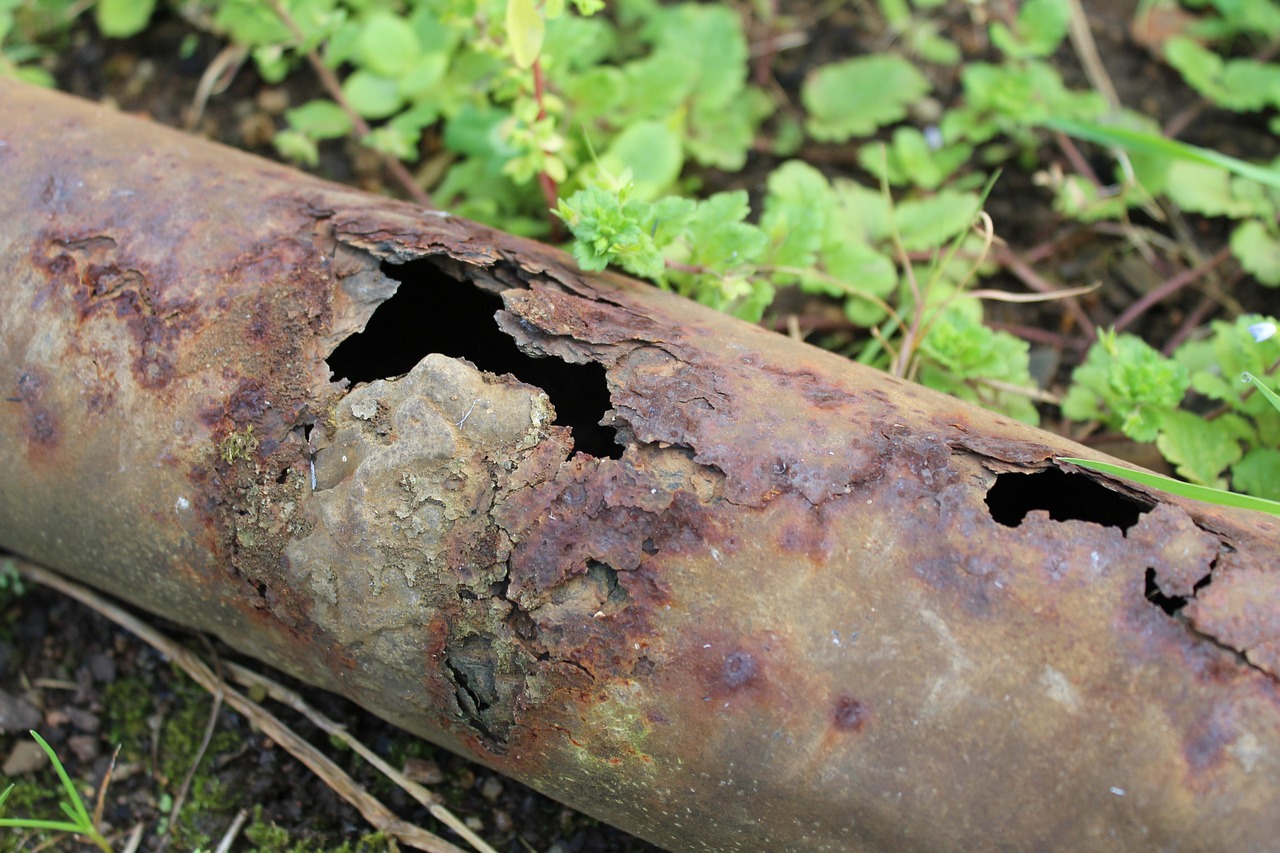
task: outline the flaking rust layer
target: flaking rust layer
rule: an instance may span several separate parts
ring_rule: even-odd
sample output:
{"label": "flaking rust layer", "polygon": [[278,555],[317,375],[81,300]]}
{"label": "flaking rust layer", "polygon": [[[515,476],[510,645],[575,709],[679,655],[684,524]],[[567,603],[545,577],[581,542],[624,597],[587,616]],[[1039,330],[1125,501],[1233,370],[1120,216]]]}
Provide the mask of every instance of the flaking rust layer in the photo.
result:
{"label": "flaking rust layer", "polygon": [[[0,82],[0,471],[0,543],[352,699],[393,722],[674,850],[955,851],[999,850],[1272,850],[1280,833],[1276,525],[1250,513],[1205,508],[1118,483],[1099,490],[1132,516],[1104,524],[1030,507],[1013,522],[995,518],[989,496],[997,481],[1056,469],[1053,457],[1087,450],[615,276],[584,276],[560,252],[431,211],[330,185],[288,169],[55,94]],[[407,372],[350,387],[330,380],[326,358],[402,286],[384,272],[420,260],[504,300],[493,321],[529,356],[604,367],[619,458],[585,455],[541,388],[432,353]],[[1095,485],[1092,474],[1054,475]]]}

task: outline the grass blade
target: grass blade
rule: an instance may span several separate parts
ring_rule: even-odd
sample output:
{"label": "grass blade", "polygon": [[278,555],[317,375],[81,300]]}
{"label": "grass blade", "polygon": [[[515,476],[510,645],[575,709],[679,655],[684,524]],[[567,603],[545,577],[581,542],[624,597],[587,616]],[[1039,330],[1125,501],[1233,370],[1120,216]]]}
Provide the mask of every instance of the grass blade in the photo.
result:
{"label": "grass blade", "polygon": [[1265,499],[1183,482],[1150,472],[1132,469],[1109,463],[1073,457],[1058,457],[1059,461],[1068,462],[1081,467],[1168,492],[1183,497],[1223,506],[1251,510],[1280,516],[1280,503]]}
{"label": "grass blade", "polygon": [[1044,121],[1042,126],[1081,140],[1134,152],[1160,155],[1195,163],[1223,168],[1231,173],[1280,190],[1280,171],[1226,155],[1214,150],[1188,144],[1153,133],[1123,127],[1053,118]]}
{"label": "grass blade", "polygon": [[31,729],[30,733],[49,757],[54,768],[58,775],[70,801],[70,806],[65,802],[61,803],[64,811],[74,820],[79,820],[79,828],[73,831],[82,832],[93,829],[92,822],[78,792],[52,747],[35,731]]}
{"label": "grass blade", "polygon": [[1247,382],[1252,382],[1271,404],[1275,408],[1280,412],[1280,397],[1271,390],[1266,384],[1256,377],[1246,371],[1242,376],[1243,380]]}

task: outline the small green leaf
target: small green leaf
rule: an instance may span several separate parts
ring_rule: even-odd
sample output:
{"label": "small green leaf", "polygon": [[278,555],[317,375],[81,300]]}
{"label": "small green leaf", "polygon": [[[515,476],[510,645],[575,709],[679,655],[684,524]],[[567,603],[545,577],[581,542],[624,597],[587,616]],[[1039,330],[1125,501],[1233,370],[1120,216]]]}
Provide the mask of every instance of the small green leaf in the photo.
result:
{"label": "small green leaf", "polygon": [[415,130],[410,130],[390,124],[371,130],[360,142],[371,149],[406,162],[415,162],[418,157],[418,142],[421,135]]}
{"label": "small green leaf", "polygon": [[695,100],[711,106],[726,105],[739,96],[744,87],[748,49],[740,15],[727,5],[682,3],[667,7],[658,20],[660,29],[654,51],[655,58],[664,63],[687,60]]}
{"label": "small green leaf", "polygon": [[1272,448],[1254,448],[1232,467],[1232,486],[1237,491],[1271,500],[1280,500],[1280,450]]}
{"label": "small green leaf", "polygon": [[[800,161],[787,161],[769,175],[760,225],[772,244],[768,263],[775,266],[802,268],[813,266],[827,231],[829,219],[834,212],[834,196],[825,177],[811,166]],[[784,273],[776,277],[779,283],[791,283],[796,279],[792,274]]]}
{"label": "small green leaf", "polygon": [[456,114],[445,126],[443,140],[445,147],[450,151],[489,161],[504,162],[519,152],[507,143],[500,130],[510,118],[510,114],[502,110],[490,108],[480,108],[469,105]]}
{"label": "small green leaf", "polygon": [[858,162],[867,170],[878,177],[883,177],[892,184],[914,186],[930,190],[937,188],[958,169],[969,161],[973,152],[973,147],[965,143],[946,145],[940,142],[932,143],[926,135],[914,127],[897,127],[894,132],[891,145],[885,150],[878,142],[865,145],[858,150]]}
{"label": "small green leaf", "polygon": [[363,117],[375,119],[385,118],[397,112],[403,103],[397,80],[382,76],[362,69],[354,72],[343,81],[342,90],[347,102]]}
{"label": "small green leaf", "polygon": [[508,0],[506,15],[506,25],[507,35],[515,64],[522,69],[530,68],[541,52],[545,31],[545,23],[535,4],[535,0]]}
{"label": "small green leaf", "polygon": [[401,76],[399,81],[400,93],[405,99],[412,102],[430,98],[435,94],[448,69],[448,56],[441,52],[422,54]]}
{"label": "small green leaf", "polygon": [[285,117],[291,128],[315,139],[330,139],[343,137],[350,133],[353,127],[351,119],[344,110],[332,101],[317,99],[285,112]]}
{"label": "small green leaf", "polygon": [[1070,4],[1065,0],[1028,0],[1020,6],[1013,31],[1000,22],[993,23],[989,29],[992,43],[1007,56],[1015,58],[1046,57],[1053,53],[1066,35],[1071,13]]}
{"label": "small green leaf", "polygon": [[634,183],[633,197],[645,200],[653,199],[672,184],[679,175],[683,165],[683,152],[679,137],[665,124],[654,121],[632,123],[615,138],[609,148],[600,158],[600,166],[608,173],[618,175],[629,169]]}
{"label": "small green leaf", "polygon": [[[279,44],[292,39],[293,35],[269,5],[258,0],[222,0],[217,6],[214,15],[214,24],[217,31],[226,33],[231,42],[255,46]],[[126,4],[132,0],[118,0]]]}
{"label": "small green leaf", "polygon": [[291,161],[304,164],[313,168],[319,164],[319,151],[315,138],[296,130],[282,130],[275,134],[273,141],[273,145],[278,153],[283,157]]}
{"label": "small green leaf", "polygon": [[149,22],[155,7],[155,0],[99,0],[94,9],[96,22],[103,35],[113,38],[126,38],[141,32]]}
{"label": "small green leaf", "polygon": [[398,77],[408,71],[420,57],[422,49],[414,28],[408,20],[386,12],[378,12],[369,16],[364,22],[355,46],[362,66],[383,77]]}
{"label": "small green leaf", "polygon": [[743,167],[761,121],[773,111],[773,105],[768,95],[760,89],[749,87],[742,90],[737,98],[721,104],[713,103],[704,98],[696,100],[689,114],[686,143],[687,150],[700,164],[729,171],[740,171]]}
{"label": "small green leaf", "polygon": [[1230,243],[1233,253],[1240,262],[1242,267],[1256,277],[1262,284],[1273,287],[1280,286],[1280,241],[1260,220],[1249,220],[1238,225],[1231,235]]}
{"label": "small green leaf", "polygon": [[898,282],[897,268],[891,259],[871,246],[863,243],[828,243],[820,257],[820,266],[828,275],[844,284],[842,288],[834,289],[828,280],[802,279],[801,287],[810,292],[823,292],[844,297],[843,313],[854,324],[863,328],[870,328],[886,318],[883,300],[891,294]]}
{"label": "small green leaf", "polygon": [[1187,83],[1202,94],[1212,98],[1220,94],[1221,86],[1220,80],[1223,69],[1223,59],[1217,54],[1191,39],[1183,36],[1174,36],[1166,41],[1163,46],[1166,61],[1173,67],[1180,72]]}
{"label": "small green leaf", "polygon": [[1208,216],[1227,216],[1239,218],[1259,213],[1256,205],[1237,197],[1233,190],[1230,172],[1220,167],[1181,160],[1177,160],[1170,164],[1164,192],[1185,211],[1198,213]]}
{"label": "small green leaf", "polygon": [[574,237],[573,253],[582,269],[588,271],[600,271],[613,262],[635,275],[650,278],[660,278],[666,263],[655,243],[656,222],[648,231],[644,226],[654,210],[652,205],[627,198],[625,189],[617,194],[598,186],[590,186],[560,201],[555,214],[563,220]]}
{"label": "small green leaf", "polygon": [[936,249],[942,246],[957,235],[968,231],[981,206],[977,194],[944,191],[929,197],[905,201],[897,205],[894,211],[894,220],[904,247],[908,250]]}
{"label": "small green leaf", "polygon": [[289,60],[282,46],[278,44],[269,44],[254,48],[252,54],[260,76],[267,82],[272,84],[279,83],[287,76],[289,69]]}
{"label": "small green leaf", "polygon": [[[974,314],[982,311],[976,299],[965,299],[945,311],[930,328],[920,348],[921,369],[920,381],[927,386],[1007,414],[1029,423],[1038,423],[1038,414],[1029,396],[996,389],[983,380],[994,380],[1010,386],[1034,389],[1035,384],[1029,373],[1029,344],[1005,332],[995,331],[984,325]],[[972,308],[965,308],[963,303],[972,303]]]}
{"label": "small green leaf", "polygon": [[1224,108],[1242,112],[1260,110],[1269,105],[1280,104],[1280,66],[1247,58],[1223,60],[1219,55],[1187,37],[1175,36],[1167,41],[1164,48],[1167,61],[1180,72],[1189,85]]}
{"label": "small green leaf", "polygon": [[882,125],[898,121],[906,116],[908,107],[926,95],[931,88],[927,80],[908,60],[890,54],[854,58],[824,66],[806,79],[802,92],[802,99],[809,112],[808,130],[817,140],[841,142],[855,136],[869,135]]}
{"label": "small green leaf", "polygon": [[1241,459],[1243,453],[1239,441],[1250,437],[1251,431],[1244,419],[1228,414],[1210,421],[1192,412],[1177,410],[1166,414],[1162,419],[1160,433],[1155,443],[1165,458],[1175,465],[1179,475],[1192,482],[1207,486],[1220,487],[1226,483],[1221,474],[1229,467]]}
{"label": "small green leaf", "polygon": [[768,241],[761,228],[744,221],[750,212],[747,192],[743,190],[716,193],[698,203],[688,226],[688,240],[693,249],[690,257],[693,263],[721,271],[757,262]]}

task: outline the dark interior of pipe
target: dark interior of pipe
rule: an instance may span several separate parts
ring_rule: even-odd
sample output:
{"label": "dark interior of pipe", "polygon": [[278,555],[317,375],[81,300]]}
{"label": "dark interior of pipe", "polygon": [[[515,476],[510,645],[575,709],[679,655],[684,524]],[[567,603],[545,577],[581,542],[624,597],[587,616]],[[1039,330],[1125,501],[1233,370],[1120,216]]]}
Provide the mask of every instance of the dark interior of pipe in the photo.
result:
{"label": "dark interior of pipe", "polygon": [[1117,527],[1127,531],[1149,508],[1104,487],[1085,475],[1064,472],[1054,467],[1033,474],[1001,473],[987,493],[986,502],[993,518],[1007,527],[1018,527],[1030,511],[1046,510],[1055,521],[1080,520]]}
{"label": "dark interior of pipe", "polygon": [[382,273],[402,283],[395,294],[376,309],[364,331],[345,339],[326,360],[335,381],[345,378],[353,384],[404,375],[429,354],[438,353],[472,362],[476,367],[497,374],[509,374],[546,392],[556,412],[555,423],[571,428],[576,450],[600,458],[619,458],[622,451],[613,428],[600,423],[611,406],[603,367],[598,363],[572,364],[553,357],[537,358],[520,352],[513,340],[499,329],[493,316],[502,308],[501,298],[450,276],[426,258],[399,265],[382,264]]}

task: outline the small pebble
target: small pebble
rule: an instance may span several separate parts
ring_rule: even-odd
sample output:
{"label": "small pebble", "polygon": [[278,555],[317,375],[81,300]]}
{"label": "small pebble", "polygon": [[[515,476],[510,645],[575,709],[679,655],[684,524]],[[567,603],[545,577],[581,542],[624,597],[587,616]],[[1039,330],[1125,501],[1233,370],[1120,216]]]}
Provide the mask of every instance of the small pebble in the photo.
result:
{"label": "small pebble", "polygon": [[444,774],[439,765],[434,761],[418,758],[410,758],[406,760],[402,773],[410,780],[422,785],[433,785],[438,784],[444,780]]}
{"label": "small pebble", "polygon": [[67,743],[69,749],[81,762],[90,762],[100,754],[100,741],[96,736],[80,734],[69,737]]}
{"label": "small pebble", "polygon": [[88,733],[97,733],[101,727],[101,720],[99,716],[90,711],[72,706],[65,706],[62,711],[77,731]]}
{"label": "small pebble", "polygon": [[259,91],[256,97],[257,106],[263,111],[273,116],[281,115],[289,107],[290,99],[288,92],[281,88],[267,88]]}
{"label": "small pebble", "polygon": [[117,669],[114,657],[100,652],[91,655],[88,661],[89,670],[93,678],[100,683],[110,683],[115,681],[117,676]]}
{"label": "small pebble", "polygon": [[495,776],[489,776],[483,781],[480,792],[481,796],[490,803],[496,802],[503,790],[503,785],[500,779]]}
{"label": "small pebble", "polygon": [[40,722],[40,711],[33,705],[24,699],[0,690],[0,731],[14,733],[21,733],[38,726]]}
{"label": "small pebble", "polygon": [[10,778],[36,770],[48,764],[48,757],[40,746],[34,740],[24,739],[18,741],[0,768],[0,774]]}

